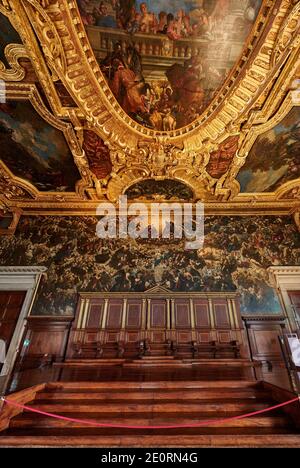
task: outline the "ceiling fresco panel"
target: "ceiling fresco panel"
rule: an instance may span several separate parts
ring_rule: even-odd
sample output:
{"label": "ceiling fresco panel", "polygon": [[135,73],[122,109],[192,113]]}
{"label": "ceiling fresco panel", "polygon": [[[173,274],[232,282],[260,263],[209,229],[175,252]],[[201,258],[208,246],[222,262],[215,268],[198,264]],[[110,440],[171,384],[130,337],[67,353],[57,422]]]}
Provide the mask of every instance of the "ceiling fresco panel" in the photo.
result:
{"label": "ceiling fresco panel", "polygon": [[101,69],[112,91],[125,112],[142,125],[160,131],[171,131],[185,126],[197,119],[210,103],[216,92],[220,88],[239,57],[257,16],[261,5],[261,0],[161,0],[157,1],[127,0],[105,0],[100,2],[92,0],[76,0],[92,46]]}
{"label": "ceiling fresco panel", "polygon": [[272,129],[264,133],[257,138],[248,156],[245,164],[242,168],[237,178],[241,187],[241,192],[273,192],[287,182],[294,180],[300,177],[300,107],[293,107],[292,109],[282,121]]}
{"label": "ceiling fresco panel", "polygon": [[4,104],[0,104],[0,158],[14,175],[22,178],[31,183],[40,191],[62,191],[71,192],[75,191],[75,184],[80,178],[78,170],[74,162],[72,154],[62,133],[45,122],[34,109],[30,103],[26,101],[17,101]]}

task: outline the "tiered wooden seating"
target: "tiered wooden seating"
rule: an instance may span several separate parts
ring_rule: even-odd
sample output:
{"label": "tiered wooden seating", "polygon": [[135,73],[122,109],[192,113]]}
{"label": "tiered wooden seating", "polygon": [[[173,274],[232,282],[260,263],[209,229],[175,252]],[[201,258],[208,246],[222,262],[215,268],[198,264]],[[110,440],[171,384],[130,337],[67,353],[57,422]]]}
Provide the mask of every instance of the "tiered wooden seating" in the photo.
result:
{"label": "tiered wooden seating", "polygon": [[178,359],[218,359],[249,358],[248,347],[245,342],[245,335],[239,309],[238,300],[235,293],[175,293],[160,287],[156,287],[143,293],[82,293],[79,300],[76,315],[69,338],[67,350],[67,361],[78,359],[136,359],[142,356],[173,356]]}
{"label": "tiered wooden seating", "polygon": [[171,347],[173,355],[178,358],[187,359],[214,358],[212,359],[221,358],[240,358],[240,344],[235,340],[228,343],[219,343],[215,341],[211,341],[206,343],[200,343],[196,341],[193,341],[185,343],[180,343],[172,342]]}
{"label": "tiered wooden seating", "polygon": [[[294,394],[263,383],[247,381],[154,381],[122,382],[110,381],[108,382],[60,382],[41,385],[9,396],[13,400],[40,410],[78,419],[108,423],[138,425],[161,425],[194,424],[202,420],[227,418],[266,408],[278,402],[294,398]],[[287,413],[282,409],[248,418],[194,428],[158,429],[137,429],[99,428],[87,426],[80,422],[76,423],[51,418],[26,411],[5,407],[0,414],[0,446],[86,446],[109,447],[199,447],[203,446],[292,447],[300,447],[300,432],[299,403],[297,402],[287,409]]]}
{"label": "tiered wooden seating", "polygon": [[74,352],[74,358],[83,359],[99,359],[103,358],[108,359],[121,358],[124,356],[125,350],[124,343],[120,342],[103,343],[99,341],[85,343],[77,342],[73,344]]}
{"label": "tiered wooden seating", "polygon": [[178,359],[193,359],[214,358],[226,358],[231,359],[240,357],[240,344],[235,340],[228,343],[219,343],[215,341],[211,341],[207,343],[201,343],[194,341],[183,343],[177,343],[171,340],[159,343],[153,343],[147,339],[134,342],[124,342],[124,341],[104,343],[93,341],[86,343],[77,342],[73,343],[74,353],[73,359],[118,359],[122,358],[127,360],[141,358],[159,356],[172,356]]}

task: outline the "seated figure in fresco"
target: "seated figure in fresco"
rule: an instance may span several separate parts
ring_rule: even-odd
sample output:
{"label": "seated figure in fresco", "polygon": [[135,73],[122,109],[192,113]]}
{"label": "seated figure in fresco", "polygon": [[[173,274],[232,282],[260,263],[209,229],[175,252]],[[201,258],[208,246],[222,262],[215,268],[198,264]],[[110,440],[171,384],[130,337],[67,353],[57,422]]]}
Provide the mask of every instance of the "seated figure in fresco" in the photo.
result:
{"label": "seated figure in fresco", "polygon": [[108,6],[105,2],[101,2],[99,6],[94,8],[93,15],[94,16],[96,25],[100,27],[116,28],[117,25],[115,17],[113,15],[109,14]]}

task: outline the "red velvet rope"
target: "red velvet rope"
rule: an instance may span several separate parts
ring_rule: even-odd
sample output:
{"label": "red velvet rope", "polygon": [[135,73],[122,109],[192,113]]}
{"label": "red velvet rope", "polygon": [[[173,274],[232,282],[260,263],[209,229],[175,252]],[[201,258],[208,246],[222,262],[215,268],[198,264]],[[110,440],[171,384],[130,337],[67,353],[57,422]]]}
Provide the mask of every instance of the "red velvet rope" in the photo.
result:
{"label": "red velvet rope", "polygon": [[297,401],[300,401],[299,397],[295,397],[295,398],[268,408],[245,414],[227,418],[201,421],[199,423],[182,425],[165,425],[157,426],[129,425],[113,424],[103,423],[99,423],[89,420],[85,420],[70,418],[63,416],[51,413],[46,412],[24,405],[14,402],[3,397],[2,400],[8,405],[14,406],[21,409],[26,410],[46,416],[57,419],[71,422],[84,424],[96,427],[110,428],[131,429],[165,429],[188,428],[192,428],[211,425],[216,424],[225,423],[230,421],[242,419],[260,414],[288,405]]}

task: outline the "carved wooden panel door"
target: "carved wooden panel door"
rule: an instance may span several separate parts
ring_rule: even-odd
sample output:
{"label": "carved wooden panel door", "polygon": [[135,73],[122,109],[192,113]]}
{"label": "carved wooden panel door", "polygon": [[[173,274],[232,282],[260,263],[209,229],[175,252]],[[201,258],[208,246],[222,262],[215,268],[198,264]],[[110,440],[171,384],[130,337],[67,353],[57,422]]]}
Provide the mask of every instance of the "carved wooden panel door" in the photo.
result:
{"label": "carved wooden panel door", "polygon": [[8,291],[10,292],[0,291],[0,338],[4,340],[6,346],[6,350],[8,350],[11,340],[13,336],[22,307],[25,298],[26,292],[24,291]]}

